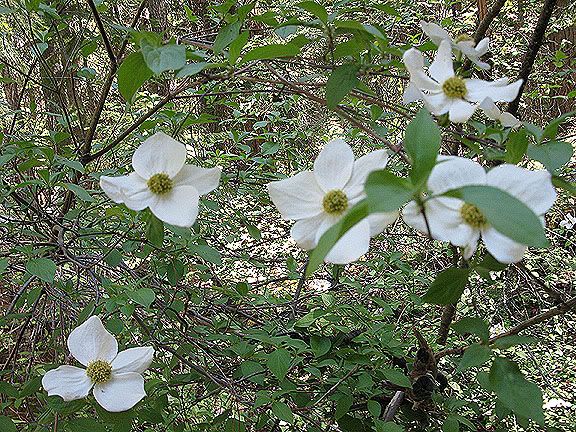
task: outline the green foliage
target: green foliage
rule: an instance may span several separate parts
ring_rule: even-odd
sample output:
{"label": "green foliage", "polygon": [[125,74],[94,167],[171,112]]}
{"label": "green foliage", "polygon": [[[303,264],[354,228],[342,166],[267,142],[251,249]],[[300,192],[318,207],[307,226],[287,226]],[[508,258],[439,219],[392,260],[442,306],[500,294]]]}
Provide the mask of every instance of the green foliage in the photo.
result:
{"label": "green foliage", "polygon": [[343,100],[346,95],[358,85],[359,81],[357,77],[357,74],[359,70],[359,66],[355,64],[345,64],[338,67],[333,71],[328,79],[326,86],[326,101],[328,108],[333,109]]}
{"label": "green foliage", "polygon": [[467,284],[470,270],[465,268],[448,268],[438,274],[426,293],[423,297],[423,300],[429,303],[441,304],[445,305],[457,302],[462,294]]}
{"label": "green foliage", "polygon": [[436,158],[439,152],[441,139],[439,130],[436,124],[426,109],[421,109],[411,122],[407,125],[404,143],[405,149],[411,159],[412,164],[410,172],[410,177],[414,185],[418,186],[424,184],[436,163]]}
{"label": "green foliage", "polygon": [[147,65],[141,52],[134,52],[124,59],[118,70],[118,88],[125,101],[130,102],[137,91],[147,80],[153,76],[153,72]]}

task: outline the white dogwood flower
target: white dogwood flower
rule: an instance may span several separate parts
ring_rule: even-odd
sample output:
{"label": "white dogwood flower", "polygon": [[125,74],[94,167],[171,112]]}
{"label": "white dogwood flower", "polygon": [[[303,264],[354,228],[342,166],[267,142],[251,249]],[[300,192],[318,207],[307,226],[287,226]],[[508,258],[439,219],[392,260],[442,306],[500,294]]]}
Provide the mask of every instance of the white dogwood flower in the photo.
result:
{"label": "white dogwood flower", "polygon": [[221,167],[208,169],[186,164],[186,150],[185,146],[162,132],[158,132],[144,141],[133,154],[132,165],[135,171],[128,175],[119,177],[101,176],[100,184],[105,193],[116,203],[123,203],[129,208],[137,211],[149,208],[154,215],[164,222],[181,227],[190,227],[195,222],[199,209],[199,196],[214,190],[218,185],[221,173]]}
{"label": "white dogwood flower", "polygon": [[[369,173],[385,167],[388,159],[387,153],[383,150],[377,150],[369,153],[355,161],[353,152],[350,146],[340,139],[335,139],[326,144],[315,161],[313,170],[301,172],[292,177],[268,184],[268,190],[271,198],[285,220],[297,220],[291,230],[291,236],[302,249],[309,250],[315,248],[322,234],[339,221],[351,207],[365,197],[364,184]],[[397,212],[371,214],[353,227],[337,242],[326,257],[324,261],[339,264],[344,264],[356,260],[368,251],[370,238],[380,233],[397,218]]]}
{"label": "white dogwood flower", "polygon": [[481,235],[488,252],[502,263],[520,262],[527,247],[505,236],[491,226],[478,208],[457,198],[438,196],[450,190],[469,185],[486,185],[495,187],[508,193],[524,203],[528,207],[544,222],[544,213],[554,204],[556,193],[551,181],[551,175],[546,171],[531,171],[514,165],[506,164],[499,165],[486,173],[481,165],[469,159],[451,156],[447,157],[441,156],[438,163],[432,171],[427,184],[431,197],[424,202],[426,221],[422,214],[421,209],[416,202],[410,202],[403,210],[403,221],[421,232],[428,233],[426,219],[430,230],[430,234],[434,239],[451,242],[454,246],[464,247],[464,256],[467,260],[475,253]]}
{"label": "white dogwood flower", "polygon": [[462,78],[455,75],[453,66],[450,41],[442,40],[435,58],[428,70],[430,77],[424,70],[424,60],[421,52],[413,48],[407,50],[404,54],[403,59],[410,76],[410,83],[404,94],[404,102],[409,103],[416,100],[423,100],[429,111],[435,115],[449,114],[450,122],[466,122],[474,113],[479,103],[488,97],[493,101],[510,101],[514,100],[522,83],[522,79],[510,84],[505,84],[506,78],[491,82],[478,79]]}
{"label": "white dogwood flower", "polygon": [[442,41],[446,40],[450,42],[453,49],[462,53],[481,69],[486,70],[490,68],[489,64],[479,59],[489,51],[489,38],[487,37],[483,38],[478,44],[475,44],[474,39],[465,34],[460,35],[454,39],[450,35],[446,30],[434,23],[430,23],[425,21],[420,21],[420,26],[425,34],[430,38],[432,42],[439,46]]}
{"label": "white dogwood flower", "polygon": [[499,109],[496,105],[490,98],[486,98],[481,102],[479,106],[483,111],[488,118],[499,121],[504,127],[515,128],[521,125],[521,122],[512,114],[508,112],[504,112]]}
{"label": "white dogwood flower", "polygon": [[49,396],[54,395],[61,396],[65,402],[85,398],[93,387],[94,398],[103,408],[110,412],[119,412],[128,410],[138,403],[146,394],[144,388],[144,380],[141,374],[149,367],[153,359],[154,351],[153,347],[141,347],[131,348],[118,353],[118,344],[116,340],[104,327],[98,316],[93,316],[72,331],[68,338],[68,348],[73,357],[86,367],[85,369],[73,366],[65,365],[49,371],[43,377],[42,384]]}

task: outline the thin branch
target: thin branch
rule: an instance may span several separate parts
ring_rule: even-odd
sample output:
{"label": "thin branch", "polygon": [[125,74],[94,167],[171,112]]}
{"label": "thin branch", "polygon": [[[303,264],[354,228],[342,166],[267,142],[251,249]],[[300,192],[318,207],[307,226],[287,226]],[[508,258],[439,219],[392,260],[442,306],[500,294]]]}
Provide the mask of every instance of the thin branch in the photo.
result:
{"label": "thin branch", "polygon": [[115,65],[117,64],[117,60],[102,21],[98,11],[93,1],[94,0],[87,0],[89,6],[91,10],[104,43],[107,54],[112,64]]}

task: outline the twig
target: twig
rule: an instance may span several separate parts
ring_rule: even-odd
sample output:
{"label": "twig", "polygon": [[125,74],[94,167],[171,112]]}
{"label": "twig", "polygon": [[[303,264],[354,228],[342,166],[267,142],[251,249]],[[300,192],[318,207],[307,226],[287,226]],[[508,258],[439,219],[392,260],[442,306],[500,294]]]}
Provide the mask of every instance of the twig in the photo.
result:
{"label": "twig", "polygon": [[396,391],[392,399],[386,407],[384,413],[384,421],[387,422],[392,420],[398,409],[402,403],[404,399],[405,393],[404,391]]}

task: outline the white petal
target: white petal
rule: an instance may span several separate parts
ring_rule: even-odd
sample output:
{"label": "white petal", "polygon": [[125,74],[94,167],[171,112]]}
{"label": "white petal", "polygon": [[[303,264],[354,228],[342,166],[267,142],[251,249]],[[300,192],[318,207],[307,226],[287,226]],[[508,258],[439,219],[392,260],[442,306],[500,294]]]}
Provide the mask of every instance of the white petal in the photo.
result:
{"label": "white petal", "polygon": [[82,364],[86,367],[92,360],[104,360],[110,362],[116,357],[118,350],[118,345],[116,340],[113,335],[106,330],[98,316],[92,316],[82,324],[71,332],[68,338],[68,347],[72,355]]}
{"label": "white petal", "polygon": [[509,102],[515,99],[522,83],[522,79],[507,85],[501,80],[491,82],[478,79],[465,79],[467,91],[466,99],[475,102],[480,102],[488,97],[494,101]]}
{"label": "white petal", "polygon": [[479,237],[480,237],[480,231],[474,230],[472,234],[469,239],[468,243],[464,246],[464,253],[463,255],[466,260],[468,260],[473,256],[477,249]]}
{"label": "white petal", "polygon": [[327,143],[314,162],[314,172],[318,185],[326,192],[337,189],[342,190],[350,178],[352,173],[354,162],[354,155],[350,146],[343,139],[334,139]]}
{"label": "white petal", "polygon": [[441,44],[442,40],[447,40],[451,41],[451,38],[449,34],[446,30],[434,23],[430,23],[425,21],[420,21],[420,26],[423,31],[437,46]]}
{"label": "white petal", "polygon": [[179,173],[173,179],[175,185],[187,185],[192,186],[197,190],[200,195],[205,195],[218,187],[222,171],[221,167],[216,167],[208,169],[187,164],[183,166]]}
{"label": "white petal", "polygon": [[110,381],[102,384],[95,384],[93,393],[98,403],[106,410],[110,412],[120,412],[128,410],[138,403],[146,394],[144,388],[144,378],[138,373],[131,372],[122,374],[114,375]]}
{"label": "white petal", "polygon": [[170,192],[164,195],[159,195],[157,200],[149,208],[155,216],[166,223],[181,227],[189,227],[193,225],[197,217],[199,209],[199,195],[195,187],[186,185],[177,185]]}
{"label": "white petal", "polygon": [[474,113],[477,106],[466,101],[461,99],[454,99],[450,107],[449,112],[449,120],[455,123],[463,123],[467,121]]}
{"label": "white petal", "polygon": [[325,218],[325,213],[320,214],[309,218],[299,220],[294,224],[291,230],[291,236],[302,249],[307,250],[311,250],[317,246],[317,234]]}
{"label": "white petal", "polygon": [[444,39],[440,44],[436,56],[429,69],[430,75],[439,83],[443,83],[449,78],[454,76],[454,73],[452,57],[452,49],[450,41]]}
{"label": "white petal", "polygon": [[510,239],[491,227],[490,227],[482,231],[482,237],[487,249],[494,258],[500,262],[507,264],[517,262],[521,260],[527,248],[527,246],[518,243]]}
{"label": "white petal", "polygon": [[487,184],[501,189],[509,193],[521,201],[536,213],[536,215],[543,215],[554,204],[556,197],[556,193],[551,181],[551,176],[549,172],[544,170],[534,171],[528,170],[514,165],[506,164],[502,164],[490,170],[487,175]]}
{"label": "white petal", "polygon": [[456,43],[456,48],[459,50],[475,64],[482,69],[486,70],[490,68],[489,64],[478,59],[482,56],[488,51],[488,38],[484,38],[477,46],[474,46],[474,43],[470,41],[464,41]]}
{"label": "white petal", "polygon": [[116,177],[100,176],[100,186],[108,196],[116,203],[123,203],[130,209],[138,211],[142,210],[150,206],[156,199],[147,186],[146,180],[141,177],[134,171],[131,175]]}
{"label": "white petal", "polygon": [[291,219],[295,220],[307,218],[320,214],[323,210],[322,204],[324,196],[324,191],[320,188],[312,171],[303,171],[292,177],[278,181],[272,182],[268,184],[268,191],[271,199],[280,212],[283,218],[287,220]]}
{"label": "white petal", "polygon": [[486,98],[479,104],[479,108],[481,108],[487,117],[493,120],[497,120],[500,119],[501,114],[500,110],[490,98]]}
{"label": "white petal", "polygon": [[405,89],[403,95],[403,103],[405,104],[409,104],[415,101],[421,100],[423,99],[423,95],[422,93],[412,81],[410,81],[408,85]]}
{"label": "white petal", "polygon": [[441,194],[447,191],[467,185],[477,184],[486,184],[486,174],[483,167],[473,160],[466,158],[451,156],[442,158],[437,163],[430,175],[427,185],[431,192],[435,195]]}
{"label": "white petal", "polygon": [[418,50],[412,47],[403,54],[403,62],[410,75],[410,79],[419,90],[439,90],[439,84],[426,75],[423,69],[424,67],[424,61],[422,53]]}
{"label": "white petal", "polygon": [[184,165],[186,158],[186,149],[184,145],[162,132],[157,132],[143,142],[133,154],[132,163],[134,169],[143,179],[148,179],[155,174],[162,173],[167,174],[170,178],[174,178]]}
{"label": "white petal", "polygon": [[64,365],[49,371],[44,376],[42,380],[43,388],[47,391],[49,396],[56,395],[61,396],[66,401],[81,399],[87,396],[92,387],[92,383],[85,370],[74,366]]}
{"label": "white petal", "polygon": [[129,372],[133,372],[142,373],[147,370],[153,360],[154,350],[152,347],[135,347],[119,352],[117,356],[112,363],[113,373],[118,374]]}
{"label": "white petal", "polygon": [[502,126],[507,127],[514,128],[520,126],[521,123],[515,116],[508,112],[502,112],[499,118],[500,122],[501,122]]}
{"label": "white petal", "polygon": [[489,45],[489,41],[490,41],[489,37],[484,37],[477,45],[476,43],[475,49],[478,56],[480,57],[487,53],[490,49]]}
{"label": "white petal", "polygon": [[325,258],[326,262],[338,264],[346,264],[357,260],[369,250],[370,234],[370,226],[367,220],[365,218],[348,231],[338,241],[330,251]]}
{"label": "white petal", "polygon": [[364,184],[369,174],[374,171],[385,168],[388,160],[388,153],[384,150],[376,150],[364,155],[354,162],[351,178],[343,189],[347,196],[350,198],[356,197],[364,192]]}
{"label": "white petal", "polygon": [[423,99],[425,103],[427,108],[432,114],[437,115],[441,115],[446,113],[449,109],[451,104],[451,100],[442,92],[438,92],[434,93],[428,94],[423,95]]}
{"label": "white petal", "polygon": [[381,233],[385,228],[391,224],[396,220],[398,216],[398,212],[388,212],[386,213],[376,213],[370,214],[367,218],[370,228],[370,236],[374,237]]}
{"label": "white petal", "polygon": [[[459,205],[456,211],[453,201],[457,199],[443,198],[436,198],[428,200],[425,204],[425,210],[426,216],[430,229],[432,238],[443,241],[448,241],[457,246],[464,247],[470,243],[473,238],[478,236],[479,231],[474,229],[462,221],[460,214],[459,207],[464,203],[458,199]],[[410,202],[404,209],[402,213],[403,218],[406,223],[424,234],[428,234],[428,230],[423,216],[418,205],[414,202]]]}

